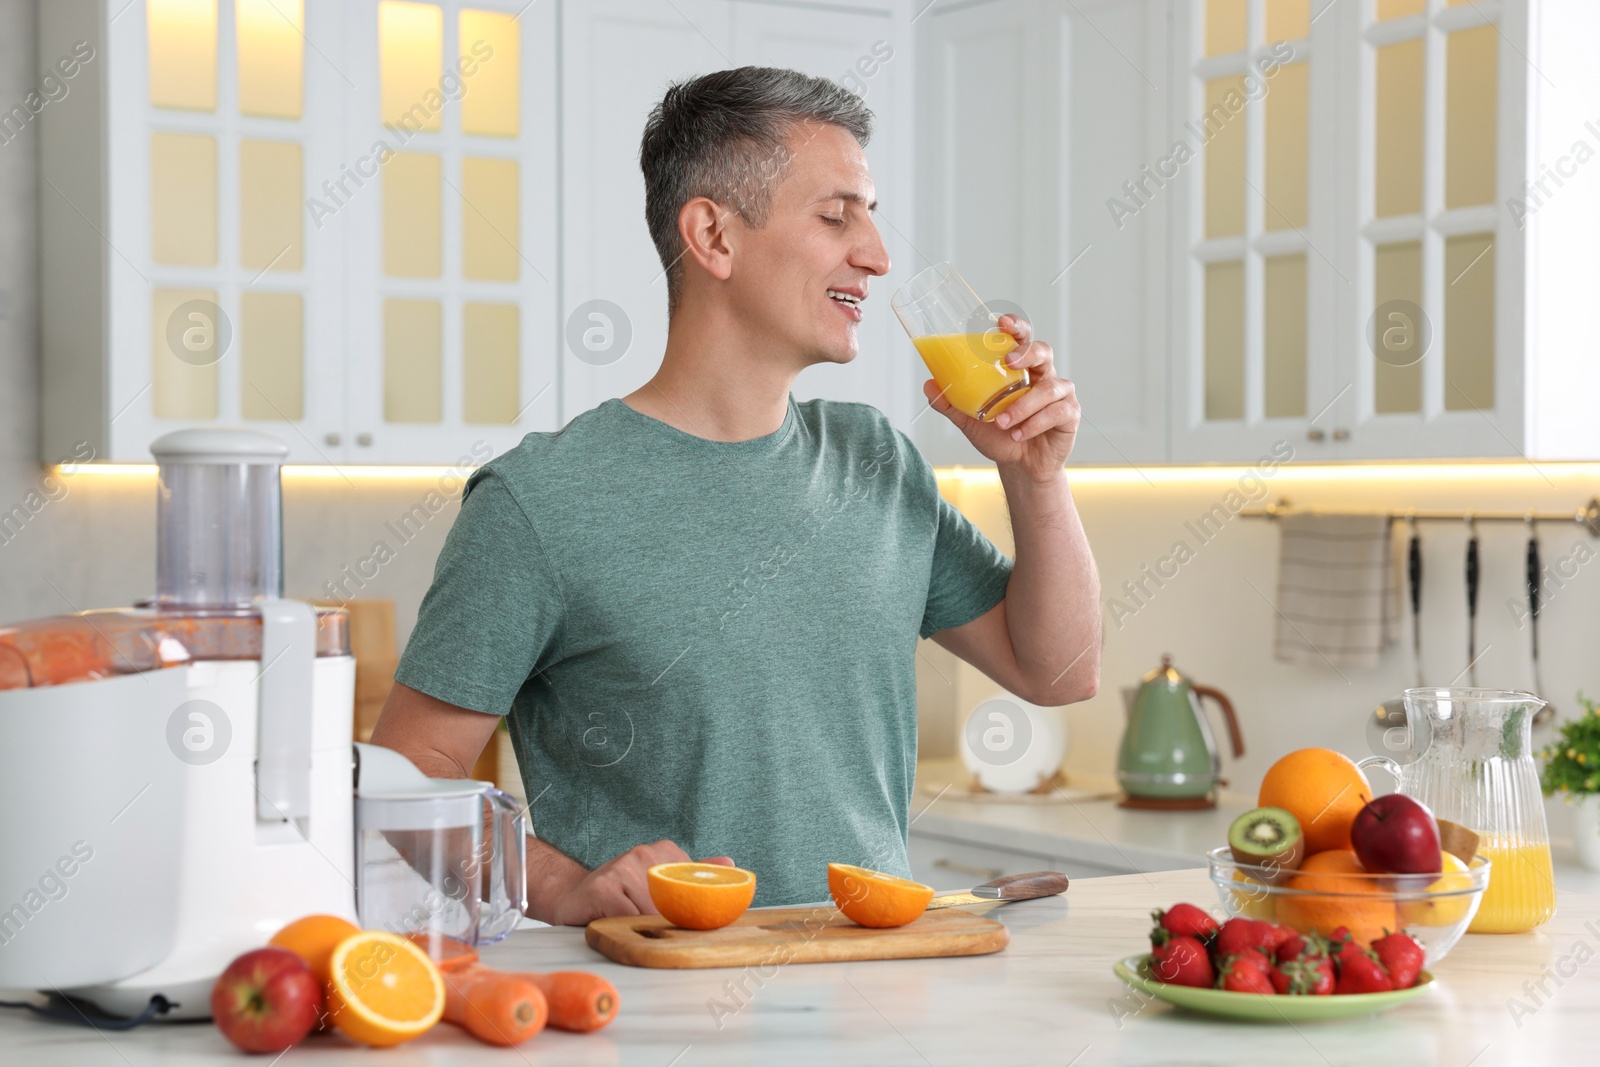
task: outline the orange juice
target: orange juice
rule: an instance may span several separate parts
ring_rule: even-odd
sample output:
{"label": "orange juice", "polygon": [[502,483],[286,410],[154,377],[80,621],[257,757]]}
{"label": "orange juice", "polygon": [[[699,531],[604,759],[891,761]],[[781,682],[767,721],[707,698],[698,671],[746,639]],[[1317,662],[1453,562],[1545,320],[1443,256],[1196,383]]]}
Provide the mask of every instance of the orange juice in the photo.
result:
{"label": "orange juice", "polygon": [[1016,347],[1015,339],[999,330],[978,333],[926,335],[914,338],[915,345],[940,389],[956,409],[972,417],[990,420],[1028,389],[1025,371],[1006,367],[1003,362],[1004,356]]}
{"label": "orange juice", "polygon": [[1529,931],[1548,920],[1555,912],[1555,891],[1551,853],[1548,844],[1508,847],[1481,846],[1480,852],[1492,862],[1488,884],[1477,912],[1468,928],[1468,933],[1517,933]]}

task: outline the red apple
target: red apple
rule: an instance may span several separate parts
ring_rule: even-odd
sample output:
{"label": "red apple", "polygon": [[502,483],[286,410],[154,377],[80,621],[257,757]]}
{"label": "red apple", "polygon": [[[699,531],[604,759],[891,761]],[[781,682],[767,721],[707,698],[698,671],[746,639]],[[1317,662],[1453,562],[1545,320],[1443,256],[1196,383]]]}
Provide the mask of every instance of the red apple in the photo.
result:
{"label": "red apple", "polygon": [[283,948],[267,947],[243,954],[234,960],[221,975],[212,990],[211,1007],[215,1024],[232,1043],[246,1052],[278,1053],[303,1039],[316,1025],[324,1009],[322,988],[308,964],[298,955]]}
{"label": "red apple", "polygon": [[1410,797],[1397,793],[1376,798],[1365,805],[1355,817],[1350,830],[1351,845],[1362,865],[1370,872],[1377,873],[1438,875],[1442,868],[1439,828],[1434,816],[1424,804]]}

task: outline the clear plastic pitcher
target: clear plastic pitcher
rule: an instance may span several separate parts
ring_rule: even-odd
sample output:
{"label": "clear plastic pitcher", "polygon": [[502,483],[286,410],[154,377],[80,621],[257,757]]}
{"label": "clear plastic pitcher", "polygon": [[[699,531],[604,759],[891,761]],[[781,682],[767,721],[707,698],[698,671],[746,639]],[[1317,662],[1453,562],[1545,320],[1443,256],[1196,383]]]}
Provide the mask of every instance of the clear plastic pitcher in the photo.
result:
{"label": "clear plastic pitcher", "polygon": [[375,746],[358,744],[359,764],[355,806],[357,909],[363,928],[385,930],[416,939],[438,960],[454,954],[453,941],[472,947],[500,940],[515,928],[526,908],[526,858],[525,823],[516,800],[488,783],[462,779],[428,779],[401,755]]}
{"label": "clear plastic pitcher", "polygon": [[1546,703],[1531,693],[1473,688],[1420,688],[1404,691],[1407,725],[1386,731],[1383,744],[1393,755],[1360,760],[1360,767],[1381,766],[1395,777],[1398,791],[1425,803],[1438,818],[1457,822],[1480,836],[1479,852],[1492,862],[1488,887],[1468,933],[1518,933],[1533,929],[1548,920],[1555,912],[1555,888],[1547,824],[1531,736],[1531,718]]}

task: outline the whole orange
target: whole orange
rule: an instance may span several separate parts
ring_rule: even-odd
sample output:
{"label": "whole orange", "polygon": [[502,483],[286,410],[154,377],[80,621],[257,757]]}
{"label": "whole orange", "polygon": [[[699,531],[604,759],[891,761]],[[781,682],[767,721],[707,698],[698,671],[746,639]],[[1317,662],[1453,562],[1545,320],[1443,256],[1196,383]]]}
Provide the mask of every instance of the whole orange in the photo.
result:
{"label": "whole orange", "polygon": [[1274,763],[1264,776],[1258,798],[1258,806],[1283,808],[1292,813],[1301,826],[1307,854],[1351,847],[1350,829],[1355,817],[1372,797],[1371,785],[1354,762],[1339,752],[1321,748],[1308,748],[1291,752]]}
{"label": "whole orange", "polygon": [[1340,926],[1347,927],[1357,942],[1364,946],[1388,932],[1399,929],[1397,910],[1389,890],[1380,884],[1381,880],[1369,876],[1352,851],[1344,848],[1316,853],[1303,862],[1297,874],[1282,887],[1295,892],[1279,894],[1276,911],[1277,921],[1304,933],[1315,932],[1329,937]]}
{"label": "whole orange", "polygon": [[329,964],[334,948],[347,937],[360,931],[359,927],[336,915],[314,914],[296,920],[281,928],[269,941],[269,945],[284,948],[300,956],[310,967],[317,979],[326,987],[330,977]]}

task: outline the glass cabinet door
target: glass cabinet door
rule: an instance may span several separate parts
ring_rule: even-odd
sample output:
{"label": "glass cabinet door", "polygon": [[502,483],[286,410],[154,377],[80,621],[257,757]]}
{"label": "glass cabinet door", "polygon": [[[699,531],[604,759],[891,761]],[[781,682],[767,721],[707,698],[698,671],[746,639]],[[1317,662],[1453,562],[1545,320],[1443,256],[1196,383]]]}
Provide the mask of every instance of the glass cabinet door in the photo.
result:
{"label": "glass cabinet door", "polygon": [[1187,18],[1187,52],[1180,75],[1174,143],[1155,173],[1173,179],[1172,194],[1180,198],[1173,256],[1174,287],[1184,312],[1175,323],[1173,460],[1246,459],[1287,441],[1303,454],[1307,432],[1327,425],[1329,348],[1314,293],[1338,282],[1326,204],[1328,189],[1317,161],[1325,158],[1325,130],[1315,117],[1328,90],[1318,52],[1323,28],[1313,26],[1310,0],[1209,0],[1177,7],[1180,20]]}

